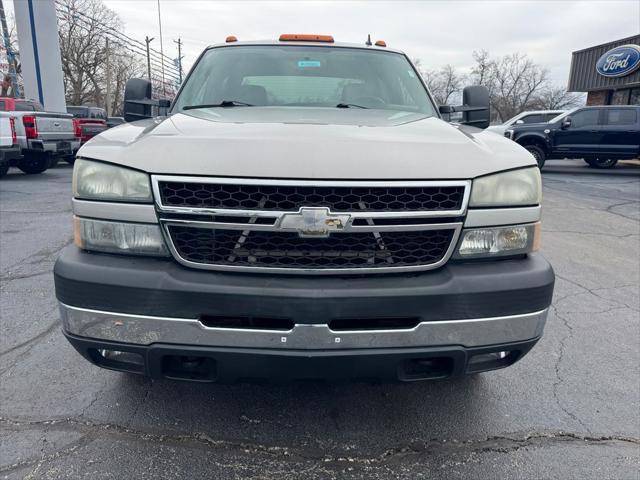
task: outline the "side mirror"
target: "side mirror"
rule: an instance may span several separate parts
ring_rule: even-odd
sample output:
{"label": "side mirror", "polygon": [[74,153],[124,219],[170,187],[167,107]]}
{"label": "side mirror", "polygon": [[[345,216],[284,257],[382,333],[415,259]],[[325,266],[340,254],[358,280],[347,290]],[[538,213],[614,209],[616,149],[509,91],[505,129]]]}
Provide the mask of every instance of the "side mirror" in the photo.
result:
{"label": "side mirror", "polygon": [[148,118],[152,118],[152,106],[159,104],[152,100],[152,87],[151,82],[145,79],[137,78],[128,80],[125,87],[124,100],[124,115],[125,121],[130,122]]}
{"label": "side mirror", "polygon": [[568,129],[571,126],[572,122],[572,120],[570,116],[568,116],[564,118],[561,125],[561,129],[566,130],[564,129]]}
{"label": "side mirror", "polygon": [[488,127],[490,122],[490,114],[489,93],[487,88],[483,86],[470,86],[463,89],[463,106],[457,106],[443,105],[439,107],[439,112],[446,115],[456,112],[462,112],[463,117],[460,123],[483,129]]}
{"label": "side mirror", "polygon": [[487,88],[483,86],[470,86],[463,89],[463,106],[469,108],[463,112],[463,121],[460,123],[471,125],[483,129],[488,127],[490,123],[490,109],[489,92]]}
{"label": "side mirror", "polygon": [[525,122],[522,120],[520,119],[516,121],[515,124],[520,125],[520,124],[524,124]]}

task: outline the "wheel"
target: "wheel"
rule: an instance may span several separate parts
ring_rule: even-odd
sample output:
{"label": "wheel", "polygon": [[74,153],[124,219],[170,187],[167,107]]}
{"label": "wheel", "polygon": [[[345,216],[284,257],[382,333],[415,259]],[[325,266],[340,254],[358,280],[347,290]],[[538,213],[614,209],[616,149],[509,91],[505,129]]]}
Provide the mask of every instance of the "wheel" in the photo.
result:
{"label": "wheel", "polygon": [[536,145],[529,144],[531,145],[524,145],[524,148],[531,153],[534,157],[537,163],[539,168],[542,169],[545,163],[546,157],[544,150]]}
{"label": "wheel", "polygon": [[616,159],[606,159],[594,158],[592,159],[585,159],[585,162],[588,163],[591,168],[605,169],[612,168],[617,164],[618,160]]}
{"label": "wheel", "polygon": [[24,157],[17,165],[19,169],[25,173],[30,174],[38,174],[43,172],[49,168],[50,159],[43,155],[30,155]]}
{"label": "wheel", "polygon": [[9,163],[7,162],[0,164],[0,178],[4,177],[7,173],[9,169]]}

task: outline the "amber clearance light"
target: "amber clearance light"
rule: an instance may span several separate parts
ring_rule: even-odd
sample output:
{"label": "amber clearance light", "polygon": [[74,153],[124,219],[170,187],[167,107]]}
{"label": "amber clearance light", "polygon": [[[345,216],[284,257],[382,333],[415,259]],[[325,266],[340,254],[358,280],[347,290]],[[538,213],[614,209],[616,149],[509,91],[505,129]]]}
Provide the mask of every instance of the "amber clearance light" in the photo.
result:
{"label": "amber clearance light", "polygon": [[302,34],[283,34],[279,37],[279,41],[297,41],[320,42],[333,43],[334,41],[333,36],[329,35]]}

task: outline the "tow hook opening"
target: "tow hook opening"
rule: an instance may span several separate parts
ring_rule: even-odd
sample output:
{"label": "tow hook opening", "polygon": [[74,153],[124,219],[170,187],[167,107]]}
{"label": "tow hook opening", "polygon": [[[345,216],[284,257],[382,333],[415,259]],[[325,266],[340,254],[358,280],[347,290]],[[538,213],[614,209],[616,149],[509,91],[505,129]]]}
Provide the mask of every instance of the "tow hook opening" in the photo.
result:
{"label": "tow hook opening", "polygon": [[474,355],[469,359],[467,366],[467,373],[475,373],[503,368],[511,365],[516,362],[521,355],[521,350],[513,350],[511,351],[499,351],[482,353]]}
{"label": "tow hook opening", "polygon": [[403,381],[408,381],[432,379],[443,379],[448,377],[453,373],[454,367],[454,359],[447,357],[432,357],[428,358],[413,358],[403,361],[399,370],[399,379]]}
{"label": "tow hook opening", "polygon": [[184,380],[206,382],[212,382],[216,380],[217,376],[217,363],[214,358],[202,356],[169,355],[162,357],[162,373],[166,378],[178,380]]}

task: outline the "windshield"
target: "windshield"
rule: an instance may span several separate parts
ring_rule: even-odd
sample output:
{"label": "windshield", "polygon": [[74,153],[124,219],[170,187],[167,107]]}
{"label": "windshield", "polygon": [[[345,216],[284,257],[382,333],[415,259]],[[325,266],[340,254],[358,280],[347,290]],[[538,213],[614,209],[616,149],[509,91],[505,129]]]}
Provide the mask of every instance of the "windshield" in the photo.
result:
{"label": "windshield", "polygon": [[216,105],[226,102],[246,103],[252,106],[319,107],[357,107],[422,113],[429,116],[435,115],[435,111],[425,89],[412,66],[403,54],[353,48],[306,46],[267,46],[241,46],[213,48],[206,52],[193,70],[174,104],[173,111],[180,111],[185,107],[197,105]]}
{"label": "windshield", "polygon": [[561,113],[555,117],[549,120],[548,123],[554,123],[560,120],[564,117],[568,115],[570,115],[575,112],[579,108],[574,108],[574,109],[567,111]]}
{"label": "windshield", "polygon": [[84,118],[88,117],[88,108],[82,107],[66,107],[67,113],[71,114],[76,118]]}

